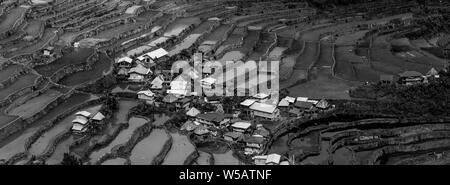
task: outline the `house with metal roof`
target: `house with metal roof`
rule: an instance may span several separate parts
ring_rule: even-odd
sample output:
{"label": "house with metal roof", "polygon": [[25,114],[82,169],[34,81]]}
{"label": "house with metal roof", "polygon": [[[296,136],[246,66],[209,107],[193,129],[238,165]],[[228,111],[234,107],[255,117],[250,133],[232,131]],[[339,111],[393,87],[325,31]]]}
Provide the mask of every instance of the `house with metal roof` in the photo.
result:
{"label": "house with metal roof", "polygon": [[419,73],[421,72],[413,71],[406,71],[404,72],[399,74],[400,78],[399,77],[399,82],[402,84],[408,85],[412,85],[421,83],[425,80],[423,74]]}
{"label": "house with metal roof", "polygon": [[243,134],[244,133],[238,132],[228,132],[223,135],[223,136],[225,140],[232,142],[236,141],[242,138]]}
{"label": "house with metal roof", "polygon": [[151,74],[151,70],[148,68],[147,68],[141,64],[139,64],[135,67],[131,68],[128,72],[129,76],[130,75],[128,79],[133,82],[142,82]]}
{"label": "house with metal roof", "polygon": [[186,113],[187,116],[191,117],[195,117],[202,112],[199,111],[199,110],[194,107],[193,107],[189,109]]}
{"label": "house with metal roof", "polygon": [[152,104],[154,102],[155,94],[150,90],[145,90],[137,92],[138,98],[138,99],[143,101],[147,103],[148,104]]}
{"label": "house with metal roof", "polygon": [[95,124],[103,124],[104,122],[105,117],[106,119],[105,114],[104,116],[101,112],[97,112],[91,119],[92,123]]}
{"label": "house with metal roof", "polygon": [[210,112],[212,113],[208,113],[198,114],[196,117],[196,121],[207,126],[223,126],[227,125],[231,117],[231,115],[220,113],[214,112]]}
{"label": "house with metal roof", "polygon": [[274,105],[256,102],[249,107],[249,108],[251,111],[251,115],[254,117],[258,117],[266,119],[273,120],[278,119],[278,118],[280,115],[279,109]]}
{"label": "house with metal roof", "polygon": [[247,131],[250,128],[251,124],[252,123],[241,121],[237,121],[239,122],[236,122],[232,124],[231,123],[231,127],[234,132],[239,132],[243,133]]}
{"label": "house with metal roof", "polygon": [[121,67],[130,68],[132,65],[133,59],[129,57],[126,56],[124,57],[117,59],[115,63],[119,66],[117,67]]}

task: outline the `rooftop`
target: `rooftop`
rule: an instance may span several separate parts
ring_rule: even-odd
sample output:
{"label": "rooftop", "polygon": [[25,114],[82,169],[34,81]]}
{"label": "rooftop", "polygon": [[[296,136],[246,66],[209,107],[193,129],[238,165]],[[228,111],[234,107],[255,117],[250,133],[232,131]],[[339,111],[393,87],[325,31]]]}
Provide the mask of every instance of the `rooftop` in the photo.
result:
{"label": "rooftop", "polygon": [[250,106],[258,100],[255,99],[246,99],[246,100],[240,103],[240,105],[246,106],[249,107]]}
{"label": "rooftop", "polygon": [[236,122],[231,125],[232,127],[237,128],[244,129],[248,129],[251,125],[252,124],[248,122],[244,122],[240,121],[241,122]]}
{"label": "rooftop", "polygon": [[87,123],[88,121],[88,119],[84,118],[77,118],[73,120],[72,123],[79,123],[83,125]]}
{"label": "rooftop", "polygon": [[229,115],[221,113],[211,112],[213,113],[209,113],[199,114],[198,113],[197,118],[212,122],[217,122],[217,123],[222,121],[226,118],[230,116]]}
{"label": "rooftop", "polygon": [[420,72],[414,71],[406,71],[404,72],[399,74],[400,77],[416,77],[423,76]]}
{"label": "rooftop", "polygon": [[252,110],[254,110],[262,112],[271,113],[275,112],[275,111],[277,107],[273,105],[267,104],[256,102],[254,103],[250,106],[251,111]]}
{"label": "rooftop", "polygon": [[135,73],[145,75],[149,74],[151,71],[151,70],[147,68],[140,64],[137,65],[137,66],[130,69],[129,72],[130,73]]}
{"label": "rooftop", "polygon": [[152,91],[148,90],[143,90],[145,91],[140,91],[136,94],[143,94],[143,95],[151,97],[155,95],[154,94]]}
{"label": "rooftop", "polygon": [[315,105],[311,102],[297,101],[294,105],[295,107],[302,108],[310,108],[314,106]]}
{"label": "rooftop", "polygon": [[116,62],[117,63],[125,62],[130,63],[132,63],[133,59],[129,57],[121,57],[123,58],[119,58]]}
{"label": "rooftop", "polygon": [[100,121],[104,119],[106,117],[101,113],[99,112],[91,119],[95,120]]}
{"label": "rooftop", "polygon": [[90,112],[86,111],[80,111],[74,114],[76,115],[80,115],[86,117],[88,117],[92,114]]}
{"label": "rooftop", "polygon": [[161,48],[158,49],[147,53],[146,54],[146,55],[153,59],[157,59],[162,57],[168,54],[168,53],[165,49]]}

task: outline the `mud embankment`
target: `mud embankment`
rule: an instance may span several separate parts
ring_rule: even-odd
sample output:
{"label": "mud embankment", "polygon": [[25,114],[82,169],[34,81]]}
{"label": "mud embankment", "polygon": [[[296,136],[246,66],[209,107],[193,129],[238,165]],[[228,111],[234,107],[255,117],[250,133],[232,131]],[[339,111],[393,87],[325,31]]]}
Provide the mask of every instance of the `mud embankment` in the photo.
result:
{"label": "mud embankment", "polygon": [[[55,118],[51,120],[45,122],[43,126],[31,136],[28,138],[25,144],[25,152],[14,155],[13,157],[8,160],[7,164],[13,164],[18,161],[22,159],[28,155],[28,151],[33,143],[44,133],[51,129],[52,128],[60,121],[66,117],[74,113],[79,110],[93,105],[100,104],[104,101],[104,98],[100,98],[83,103],[71,108],[63,113],[59,115]],[[24,129],[29,126],[32,122],[40,117],[45,114],[52,108],[48,108],[50,107],[54,107],[58,105],[58,103],[64,102],[65,99],[69,98],[68,95],[67,97],[59,99],[55,101],[50,104],[45,108],[37,114],[41,114],[41,116],[36,116],[36,118],[30,118],[30,120],[26,120],[15,125],[17,127]],[[61,140],[64,138],[60,138]]]}

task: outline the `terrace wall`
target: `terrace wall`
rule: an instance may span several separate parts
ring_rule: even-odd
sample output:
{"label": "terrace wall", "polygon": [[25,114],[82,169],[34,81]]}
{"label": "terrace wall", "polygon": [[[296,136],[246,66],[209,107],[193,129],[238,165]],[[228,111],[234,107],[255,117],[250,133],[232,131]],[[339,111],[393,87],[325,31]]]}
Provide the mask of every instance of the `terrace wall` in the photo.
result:
{"label": "terrace wall", "polygon": [[[244,39],[247,35],[248,34],[248,30],[246,29],[242,36],[237,43],[232,44],[228,45],[226,45],[225,49],[220,53],[216,54],[216,58],[219,59],[223,57],[226,53],[232,50],[237,48],[242,47],[243,43],[244,43]],[[225,38],[225,40],[227,39],[229,35]],[[222,44],[224,42],[223,40]],[[231,34],[230,32],[229,34]]]}
{"label": "terrace wall", "polygon": [[92,69],[92,65],[97,61],[98,61],[99,55],[97,52],[95,52],[90,56],[89,56],[86,62],[87,63],[72,64],[65,66],[54,73],[50,78],[53,82],[58,82],[65,77],[70,74],[79,72],[84,71],[90,70]]}
{"label": "terrace wall", "polygon": [[13,25],[8,29],[8,31],[1,33],[0,34],[0,39],[4,39],[8,37],[15,32],[16,32],[17,28],[21,25],[26,22],[25,18],[26,14],[30,12],[30,9],[27,9],[24,14],[20,15],[22,16],[18,18],[17,19]]}
{"label": "terrace wall", "polygon": [[36,88],[37,89],[46,82],[45,78],[41,76],[35,80],[34,84],[28,87],[23,88],[17,91],[12,94],[8,95],[3,101],[0,101],[0,107],[8,106],[9,105],[14,101],[20,97],[21,97],[26,94],[33,92]]}
{"label": "terrace wall", "polygon": [[274,42],[270,45],[262,56],[262,59],[266,59],[269,55],[271,50],[273,50],[276,46],[278,42],[278,34],[274,33],[273,32],[274,38]]}

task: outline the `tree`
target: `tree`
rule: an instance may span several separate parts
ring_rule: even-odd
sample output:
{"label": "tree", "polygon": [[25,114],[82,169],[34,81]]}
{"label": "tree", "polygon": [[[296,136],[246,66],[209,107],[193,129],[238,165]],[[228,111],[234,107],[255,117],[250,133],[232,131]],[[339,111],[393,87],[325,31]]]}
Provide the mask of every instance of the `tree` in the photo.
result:
{"label": "tree", "polygon": [[63,159],[61,163],[61,165],[82,165],[82,161],[75,156],[72,155],[68,153],[64,153],[64,155]]}

